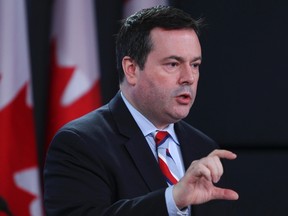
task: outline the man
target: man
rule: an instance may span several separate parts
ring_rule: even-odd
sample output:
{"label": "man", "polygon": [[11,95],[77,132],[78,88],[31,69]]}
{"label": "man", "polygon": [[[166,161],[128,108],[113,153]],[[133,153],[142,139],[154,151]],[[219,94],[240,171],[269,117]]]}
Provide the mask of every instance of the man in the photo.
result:
{"label": "man", "polygon": [[[229,151],[217,149],[218,145],[205,135],[181,120],[187,116],[195,99],[201,61],[201,49],[198,37],[200,24],[181,10],[165,6],[159,6],[143,10],[127,18],[120,29],[116,43],[117,59],[120,81],[120,91],[108,104],[68,124],[59,130],[52,142],[48,154],[44,172],[45,188],[45,206],[47,215],[179,215],[208,215],[212,210],[215,215],[225,212],[229,215],[228,208],[224,207],[228,203],[207,202],[215,199],[230,200],[238,200],[238,194],[232,190],[215,186],[223,174],[223,167],[220,159],[235,159],[236,155]],[[166,156],[160,156],[160,146],[164,143],[169,143],[169,147],[165,148]],[[158,133],[165,133],[165,141],[154,140]],[[162,174],[162,168],[167,162],[168,167]]]}

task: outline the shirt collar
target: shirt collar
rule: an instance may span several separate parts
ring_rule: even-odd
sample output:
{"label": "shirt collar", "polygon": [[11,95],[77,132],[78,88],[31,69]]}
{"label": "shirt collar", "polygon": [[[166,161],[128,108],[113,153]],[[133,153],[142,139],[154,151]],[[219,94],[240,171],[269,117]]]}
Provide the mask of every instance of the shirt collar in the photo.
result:
{"label": "shirt collar", "polygon": [[[132,106],[132,105],[125,97],[121,91],[121,96],[124,102],[134,119],[145,137],[152,133],[153,137],[155,137],[155,135],[156,131],[159,131],[159,129],[155,127],[153,123],[151,122],[143,115],[136,109]],[[170,123],[166,128],[160,130],[164,130],[168,132],[169,132],[170,136],[171,136],[175,143],[179,145],[179,142],[175,133],[174,127],[174,123]]]}

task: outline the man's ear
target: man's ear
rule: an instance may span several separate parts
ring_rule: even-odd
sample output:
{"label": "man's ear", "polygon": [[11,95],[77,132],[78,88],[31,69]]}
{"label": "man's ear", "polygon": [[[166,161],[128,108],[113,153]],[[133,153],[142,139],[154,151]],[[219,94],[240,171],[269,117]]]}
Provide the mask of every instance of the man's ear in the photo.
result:
{"label": "man's ear", "polygon": [[130,57],[129,56],[125,56],[122,60],[122,66],[126,79],[129,84],[134,85],[136,84],[137,78],[136,74],[137,66],[134,60]]}

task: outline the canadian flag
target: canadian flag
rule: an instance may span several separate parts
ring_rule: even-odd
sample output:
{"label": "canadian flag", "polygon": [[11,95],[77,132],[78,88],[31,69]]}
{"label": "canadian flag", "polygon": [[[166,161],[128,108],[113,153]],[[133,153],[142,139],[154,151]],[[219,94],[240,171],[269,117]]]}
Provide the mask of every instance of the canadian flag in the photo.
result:
{"label": "canadian flag", "polygon": [[123,14],[125,18],[129,16],[142,9],[151,7],[159,5],[168,5],[168,0],[124,0],[124,9]]}
{"label": "canadian flag", "polygon": [[53,17],[52,40],[52,47],[51,51],[52,55],[51,68],[52,66],[50,89],[49,114],[48,125],[48,137],[46,149],[58,129],[66,123],[91,111],[101,105],[100,88],[100,72],[99,59],[97,53],[98,48],[95,17],[96,16],[95,7],[92,0],[78,1],[80,0],[54,0]]}
{"label": "canadian flag", "polygon": [[40,188],[40,180],[39,176],[34,123],[33,116],[33,109],[32,90],[30,74],[29,56],[28,45],[25,4],[24,0],[11,0],[7,1],[1,0],[0,3],[0,204],[0,215],[29,216],[27,215],[39,216],[43,215]]}

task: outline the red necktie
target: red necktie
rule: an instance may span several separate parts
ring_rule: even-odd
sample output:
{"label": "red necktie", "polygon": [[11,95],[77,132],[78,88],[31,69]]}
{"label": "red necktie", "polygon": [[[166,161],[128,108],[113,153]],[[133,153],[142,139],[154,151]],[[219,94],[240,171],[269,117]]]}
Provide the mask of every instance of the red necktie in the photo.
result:
{"label": "red necktie", "polygon": [[158,131],[156,134],[155,138],[157,154],[158,156],[158,160],[159,166],[162,172],[165,177],[168,184],[168,185],[172,185],[176,184],[179,180],[177,176],[177,168],[175,162],[172,157],[169,151],[168,147],[168,143],[169,133],[165,131]]}

